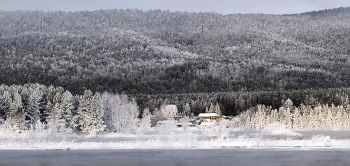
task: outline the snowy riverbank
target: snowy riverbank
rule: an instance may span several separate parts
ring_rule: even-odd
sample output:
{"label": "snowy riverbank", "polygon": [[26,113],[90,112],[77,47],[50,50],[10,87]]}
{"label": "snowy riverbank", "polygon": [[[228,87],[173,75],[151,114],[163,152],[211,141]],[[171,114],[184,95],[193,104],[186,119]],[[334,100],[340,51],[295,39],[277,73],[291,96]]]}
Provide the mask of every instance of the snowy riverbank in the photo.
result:
{"label": "snowy riverbank", "polygon": [[185,129],[181,128],[176,128],[165,130],[160,127],[156,127],[146,131],[142,134],[101,134],[96,137],[88,137],[69,134],[43,135],[20,135],[0,134],[0,150],[80,150],[103,149],[243,149],[319,149],[350,149],[350,131],[303,131],[295,132],[288,130],[279,130],[275,128],[274,130],[252,131],[232,131],[234,130],[217,131],[204,129],[192,128]]}

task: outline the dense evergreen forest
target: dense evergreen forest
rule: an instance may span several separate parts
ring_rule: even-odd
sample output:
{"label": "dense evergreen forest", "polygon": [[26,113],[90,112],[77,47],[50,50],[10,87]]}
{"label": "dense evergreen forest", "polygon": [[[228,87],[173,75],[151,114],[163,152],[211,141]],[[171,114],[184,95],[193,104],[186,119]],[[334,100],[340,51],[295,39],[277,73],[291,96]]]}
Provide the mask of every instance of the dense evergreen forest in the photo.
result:
{"label": "dense evergreen forest", "polygon": [[202,112],[212,104],[218,103],[225,115],[236,115],[258,104],[262,104],[278,108],[282,105],[281,100],[291,99],[296,106],[307,102],[338,105],[348,97],[350,81],[350,63],[349,59],[350,47],[350,8],[340,8],[292,15],[233,14],[174,12],[155,10],[151,11],[129,10],[111,10],[68,12],[16,11],[0,11],[0,84],[10,85],[17,84],[37,83],[47,86],[61,87],[75,94],[81,95],[87,90],[94,92],[126,93],[136,98],[141,113],[146,107],[153,111],[164,103],[177,105],[181,112],[188,104],[194,114]]}

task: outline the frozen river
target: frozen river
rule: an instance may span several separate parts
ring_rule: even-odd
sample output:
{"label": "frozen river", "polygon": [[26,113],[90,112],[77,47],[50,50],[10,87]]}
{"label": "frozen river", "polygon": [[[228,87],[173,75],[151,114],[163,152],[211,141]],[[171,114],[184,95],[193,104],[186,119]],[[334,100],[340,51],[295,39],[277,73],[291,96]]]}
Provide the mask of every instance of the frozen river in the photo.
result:
{"label": "frozen river", "polygon": [[240,149],[190,150],[170,150],[163,149],[159,150],[4,150],[0,151],[0,166],[35,166],[39,165],[48,166],[76,166],[97,165],[101,166],[114,165],[124,165],[131,166],[135,165],[166,166],[202,165],[237,165],[242,166],[246,165],[275,166],[282,165],[286,166],[293,165],[315,165],[319,166],[340,165],[350,165],[350,151],[346,150],[282,150],[273,150],[265,149],[261,150],[251,149]]}

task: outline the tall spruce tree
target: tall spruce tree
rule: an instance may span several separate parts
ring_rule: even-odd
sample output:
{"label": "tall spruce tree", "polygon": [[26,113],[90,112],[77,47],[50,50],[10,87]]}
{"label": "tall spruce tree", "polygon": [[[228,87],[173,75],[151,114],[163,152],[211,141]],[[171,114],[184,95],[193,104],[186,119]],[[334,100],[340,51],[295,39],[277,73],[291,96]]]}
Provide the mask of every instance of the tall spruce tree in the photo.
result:
{"label": "tall spruce tree", "polygon": [[79,118],[79,126],[82,132],[85,133],[89,134],[91,136],[95,136],[98,132],[103,131],[105,127],[104,124],[102,117],[103,115],[103,111],[102,107],[98,94],[93,95],[91,91],[89,90],[85,90],[84,95],[80,97],[79,103],[80,103],[78,110]]}
{"label": "tall spruce tree", "polygon": [[18,92],[18,87],[16,86],[12,86],[10,89],[11,98],[10,107],[10,112],[6,120],[5,125],[9,128],[17,132],[19,132],[25,129],[26,129],[25,124],[25,117],[26,115],[23,109],[21,96]]}

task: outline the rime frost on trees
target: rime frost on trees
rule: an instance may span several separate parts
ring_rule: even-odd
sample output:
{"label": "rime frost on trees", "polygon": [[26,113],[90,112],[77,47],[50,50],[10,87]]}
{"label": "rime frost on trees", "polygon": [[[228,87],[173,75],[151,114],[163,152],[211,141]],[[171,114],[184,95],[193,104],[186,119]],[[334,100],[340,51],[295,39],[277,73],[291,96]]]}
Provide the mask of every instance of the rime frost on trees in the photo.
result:
{"label": "rime frost on trees", "polygon": [[162,111],[160,109],[156,108],[155,109],[153,112],[153,114],[151,118],[151,125],[153,125],[153,126],[157,124],[158,121],[166,120],[166,119],[162,113]]}
{"label": "rime frost on trees", "polygon": [[163,105],[163,107],[162,105],[160,109],[161,111],[163,116],[168,120],[173,120],[174,116],[178,113],[178,110],[176,105]]}
{"label": "rime frost on trees", "polygon": [[136,128],[138,124],[139,120],[138,118],[139,114],[138,107],[135,100],[129,101],[129,98],[125,95],[114,95],[107,93],[103,93],[101,97],[102,105],[103,103],[104,114],[103,118],[105,122],[106,126],[106,130],[110,132],[125,133],[129,133],[133,132]]}
{"label": "rime frost on trees", "polygon": [[206,113],[218,113],[216,114],[221,115],[221,110],[219,105],[217,102],[215,105],[211,103],[210,107],[208,107],[210,108],[206,110]]}
{"label": "rime frost on trees", "polygon": [[145,109],[143,112],[141,121],[140,125],[141,123],[142,128],[149,129],[151,127],[151,123],[149,122],[151,122],[151,118],[152,114],[150,113],[149,109]]}
{"label": "rime frost on trees", "polygon": [[293,121],[292,125],[293,123],[292,127],[293,129],[298,130],[302,129],[302,125],[301,123],[302,121],[299,109],[297,108],[296,107],[293,111],[292,118],[293,116],[292,123]]}
{"label": "rime frost on trees", "polygon": [[331,130],[349,129],[350,112],[343,107],[342,105],[338,106],[319,105],[314,108],[310,105],[306,106],[302,104],[299,108],[291,107],[291,101],[289,106],[284,105],[284,107],[282,107],[277,111],[265,106],[260,105],[243,113],[239,117],[239,127],[242,129],[262,129],[264,126],[274,122],[277,122],[284,125],[289,129],[298,130],[306,130],[315,129],[326,130],[333,129]]}
{"label": "rime frost on trees", "polygon": [[6,120],[10,113],[10,104],[12,101],[11,95],[10,95],[8,91],[4,91],[3,95],[1,96],[0,97],[0,114],[1,118],[0,120],[0,124],[3,124]]}
{"label": "rime frost on trees", "polygon": [[87,133],[92,136],[96,135],[96,133],[97,133],[104,130],[105,126],[102,118],[103,114],[103,109],[101,104],[99,98],[98,94],[93,95],[91,91],[87,90],[83,93],[85,94],[80,98],[79,102],[80,104],[78,109],[79,119],[79,126],[81,130],[83,133]]}
{"label": "rime frost on trees", "polygon": [[[34,123],[35,125],[39,120],[40,122],[40,103],[43,99],[42,91],[41,93],[39,90],[39,85],[32,85],[32,86],[25,88],[23,88],[22,93],[22,95],[24,95],[28,97],[25,99],[27,103],[26,104],[25,110],[26,114],[27,126],[30,127],[28,126],[34,127]],[[24,93],[23,91],[24,91],[26,92]]]}
{"label": "rime frost on trees", "polygon": [[22,100],[20,94],[18,93],[18,89],[16,86],[12,86],[10,89],[11,98],[10,105],[10,112],[5,122],[5,125],[9,128],[13,130],[18,132],[25,129],[25,113],[22,106]]}
{"label": "rime frost on trees", "polygon": [[150,109],[145,109],[142,114],[142,118],[139,123],[137,130],[138,133],[143,133],[146,129],[150,129],[151,127],[151,119],[152,115],[149,110]]}
{"label": "rime frost on trees", "polygon": [[66,128],[71,127],[69,128],[74,127],[71,125],[73,121],[73,116],[72,112],[73,108],[73,96],[69,91],[65,91],[67,92],[63,93],[62,98],[61,109],[63,110],[62,119],[66,120],[65,121],[65,126]]}
{"label": "rime frost on trees", "polygon": [[53,99],[54,104],[52,104],[52,112],[50,112],[50,117],[49,124],[54,132],[70,132],[73,128],[72,124],[73,120],[72,110],[73,108],[72,103],[73,97],[71,93],[67,91],[62,94],[57,92]]}
{"label": "rime frost on trees", "polygon": [[185,115],[189,116],[191,114],[191,110],[190,105],[191,104],[187,103],[183,106],[185,108],[183,108]]}
{"label": "rime frost on trees", "polygon": [[243,97],[242,95],[238,95],[240,96],[236,99],[235,100],[234,104],[235,102],[235,109],[237,110],[241,110],[241,111],[245,109],[245,102],[246,102]]}
{"label": "rime frost on trees", "polygon": [[284,108],[291,108],[293,106],[293,102],[288,98],[288,99],[284,101],[283,99],[281,103]]}
{"label": "rime frost on trees", "polygon": [[309,105],[315,107],[318,103],[317,99],[311,96],[307,95],[305,98],[304,103],[305,105]]}
{"label": "rime frost on trees", "polygon": [[206,107],[205,113],[214,113],[214,107],[212,103],[211,103],[209,107],[210,108]]}
{"label": "rime frost on trees", "polygon": [[[0,45],[4,58],[0,67],[4,73],[0,79],[6,82],[22,83],[29,80],[23,79],[25,75],[33,80],[37,79],[48,85],[54,80],[59,80],[54,83],[63,85],[75,92],[84,92],[81,83],[94,91],[112,90],[119,91],[123,90],[140,89],[141,93],[165,90],[187,92],[198,92],[228,90],[228,91],[244,89],[245,85],[249,90],[294,89],[303,89],[313,87],[336,87],[349,85],[345,74],[349,67],[346,63],[349,50],[347,29],[349,29],[348,9],[335,20],[332,15],[325,14],[322,18],[314,19],[308,14],[290,16],[248,15],[235,15],[225,16],[218,14],[202,13],[199,20],[197,13],[163,13],[155,11],[142,12],[121,10],[112,12],[104,10],[91,12],[66,13],[63,15],[59,13],[23,12],[4,12],[0,20],[2,24],[1,38],[4,44]],[[174,64],[182,64],[185,56],[186,61],[210,60],[214,55],[217,61],[210,63],[208,70],[194,69],[195,65],[183,69],[185,79],[157,79],[162,77],[162,70]],[[254,106],[246,99],[246,107],[241,108],[236,101],[236,106],[241,111]],[[168,18],[186,18],[187,22],[175,21]],[[198,36],[198,25],[203,27],[203,34]],[[207,82],[216,81],[209,86],[200,86]],[[146,86],[165,82],[164,86]],[[294,80],[301,78],[306,80],[299,83]],[[126,83],[132,80],[138,80],[132,85]],[[16,72],[12,79],[8,77],[12,72]],[[130,70],[130,64],[138,66]],[[335,79],[329,72],[340,77]],[[26,17],[34,14],[39,17]],[[112,84],[117,78],[119,83]],[[164,88],[170,84],[173,88]],[[44,23],[38,26],[37,21]],[[267,21],[272,26],[266,26]],[[289,74],[293,77],[287,78]]]}
{"label": "rime frost on trees", "polygon": [[58,101],[59,98],[57,97],[61,97],[62,93],[64,93],[64,89],[62,87],[58,87],[50,86],[48,88],[46,97],[47,99],[46,109],[41,113],[41,121],[48,124],[53,122],[53,118],[55,117],[55,106]]}
{"label": "rime frost on trees", "polygon": [[[51,86],[47,87],[36,84],[30,84],[23,86],[12,86],[8,87],[0,86],[0,100],[3,104],[1,116],[1,123],[8,128],[18,132],[29,129],[35,131],[48,130],[45,132],[71,132],[74,128],[90,135],[95,135],[98,131],[103,131],[105,127],[103,119],[105,119],[110,131],[119,132],[133,132],[138,126],[142,122],[144,128],[148,128],[151,114],[146,109],[142,121],[138,120],[139,111],[135,100],[129,100],[126,95],[107,95],[101,96],[98,94],[93,95],[91,91],[87,90],[83,95],[74,97],[69,91],[65,91],[59,87],[58,88]],[[106,113],[104,113],[101,102],[105,105]]]}

